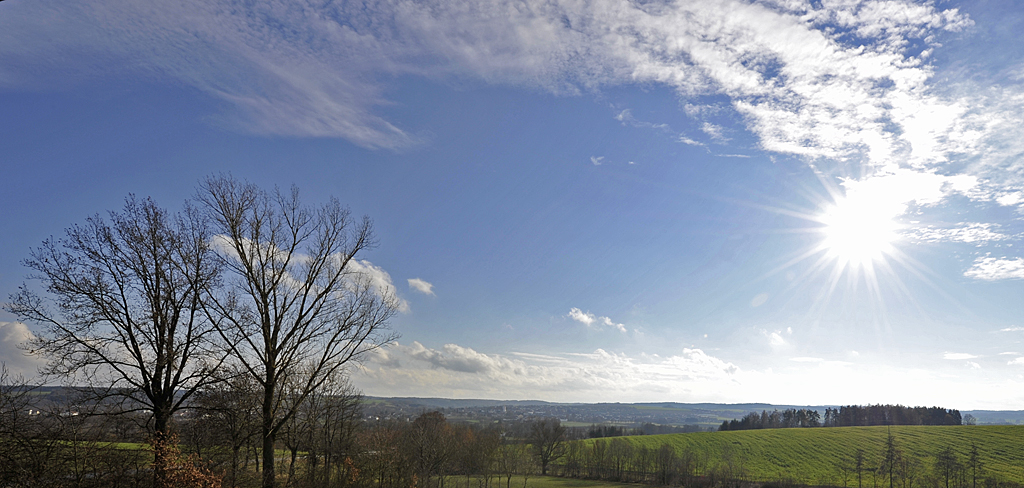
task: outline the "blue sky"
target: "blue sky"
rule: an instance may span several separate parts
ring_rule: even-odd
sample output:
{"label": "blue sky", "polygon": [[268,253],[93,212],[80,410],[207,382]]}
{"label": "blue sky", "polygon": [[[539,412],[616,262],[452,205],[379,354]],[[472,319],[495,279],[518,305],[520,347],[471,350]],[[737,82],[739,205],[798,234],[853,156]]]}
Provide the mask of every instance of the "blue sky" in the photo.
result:
{"label": "blue sky", "polygon": [[[658,2],[492,1],[273,2],[104,0],[86,4],[9,0],[0,4],[0,292],[8,296],[27,278],[22,262],[32,246],[97,212],[117,209],[131,192],[177,209],[204,176],[224,171],[267,187],[297,185],[309,203],[333,196],[374,220],[380,246],[363,256],[365,269],[402,298],[403,310],[392,322],[401,339],[353,369],[353,382],[369,395],[594,401],[769,402],[792,404],[878,403],[935,404],[958,408],[1024,408],[1024,250],[1024,128],[1024,13],[1015,2],[791,1]],[[34,330],[5,313],[0,316],[0,359],[14,370],[31,373],[39,362],[14,347]]]}

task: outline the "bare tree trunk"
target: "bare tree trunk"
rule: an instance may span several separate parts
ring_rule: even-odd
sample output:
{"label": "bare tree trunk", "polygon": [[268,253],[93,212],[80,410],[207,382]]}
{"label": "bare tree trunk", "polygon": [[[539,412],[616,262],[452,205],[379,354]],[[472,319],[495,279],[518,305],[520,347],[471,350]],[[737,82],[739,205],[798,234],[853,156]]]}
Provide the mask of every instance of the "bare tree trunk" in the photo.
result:
{"label": "bare tree trunk", "polygon": [[272,431],[268,428],[267,421],[265,421],[263,431],[263,450],[262,454],[263,460],[263,467],[262,484],[263,488],[275,488],[275,454],[274,450],[275,444],[275,440]]}

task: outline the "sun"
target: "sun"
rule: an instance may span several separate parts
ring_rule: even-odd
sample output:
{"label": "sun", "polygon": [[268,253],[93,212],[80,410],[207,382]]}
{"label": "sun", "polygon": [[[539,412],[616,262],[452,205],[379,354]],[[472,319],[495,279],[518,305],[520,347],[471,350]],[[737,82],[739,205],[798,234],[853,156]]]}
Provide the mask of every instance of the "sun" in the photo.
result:
{"label": "sun", "polygon": [[837,199],[835,203],[824,210],[817,220],[823,224],[821,231],[824,235],[820,248],[843,265],[867,267],[883,258],[894,251],[893,243],[898,237],[898,225],[895,219],[896,213],[884,198],[870,198],[865,195],[849,195],[846,197]]}

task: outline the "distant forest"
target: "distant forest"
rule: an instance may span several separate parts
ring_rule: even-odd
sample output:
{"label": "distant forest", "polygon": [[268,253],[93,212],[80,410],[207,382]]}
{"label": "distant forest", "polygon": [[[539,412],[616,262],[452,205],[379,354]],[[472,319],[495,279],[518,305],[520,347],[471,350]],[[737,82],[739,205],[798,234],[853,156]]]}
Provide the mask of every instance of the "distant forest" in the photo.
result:
{"label": "distant forest", "polygon": [[777,410],[770,412],[763,409],[761,413],[751,412],[741,418],[723,422],[718,431],[726,431],[781,428],[810,427],[874,426],[883,425],[962,425],[964,420],[959,411],[955,409],[946,409],[939,407],[907,407],[900,405],[869,405],[865,406],[849,405],[836,408],[825,408],[824,419],[817,410],[807,409],[788,409],[781,412]]}

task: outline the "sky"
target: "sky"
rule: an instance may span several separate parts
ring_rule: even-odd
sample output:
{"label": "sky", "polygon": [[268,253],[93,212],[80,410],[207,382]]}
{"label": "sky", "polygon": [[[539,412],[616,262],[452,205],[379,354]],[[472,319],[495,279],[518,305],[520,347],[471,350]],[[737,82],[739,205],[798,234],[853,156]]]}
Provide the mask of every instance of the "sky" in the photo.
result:
{"label": "sky", "polygon": [[[119,209],[128,195],[146,196],[175,211],[194,193],[198,182],[211,174],[229,174],[267,188],[296,186],[311,205],[336,197],[356,214],[372,218],[380,245],[361,256],[360,266],[401,299],[401,310],[390,323],[399,339],[351,368],[352,382],[367,395],[546,400],[565,402],[762,402],[815,405],[893,403],[967,409],[1024,409],[1024,43],[1024,10],[1015,1],[923,2],[893,0],[639,1],[602,0],[284,1],[183,0],[178,2],[6,0],[0,11],[0,302],[31,279],[22,263],[34,246],[93,215]],[[39,329],[0,311],[0,358],[12,372],[31,376],[42,362],[16,347]]]}

